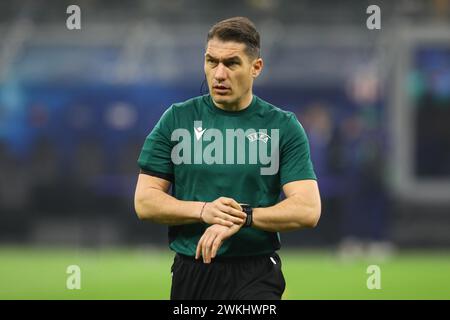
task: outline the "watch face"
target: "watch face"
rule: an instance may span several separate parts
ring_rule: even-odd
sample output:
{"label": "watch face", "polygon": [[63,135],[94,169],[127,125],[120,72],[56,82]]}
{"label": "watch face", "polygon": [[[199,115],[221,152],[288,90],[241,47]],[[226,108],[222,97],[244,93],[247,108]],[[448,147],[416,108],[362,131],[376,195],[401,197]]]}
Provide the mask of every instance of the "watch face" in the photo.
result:
{"label": "watch face", "polygon": [[251,206],[247,204],[240,204],[240,205],[242,208],[243,212],[247,213],[251,211]]}

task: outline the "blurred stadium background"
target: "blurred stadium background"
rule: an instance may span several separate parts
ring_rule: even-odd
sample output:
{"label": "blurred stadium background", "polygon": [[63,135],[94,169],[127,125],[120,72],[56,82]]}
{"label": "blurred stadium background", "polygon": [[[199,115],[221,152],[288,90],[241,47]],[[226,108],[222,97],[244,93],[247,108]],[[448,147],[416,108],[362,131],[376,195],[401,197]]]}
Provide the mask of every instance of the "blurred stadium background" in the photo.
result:
{"label": "blurred stadium background", "polygon": [[[450,299],[450,45],[450,0],[366,1],[257,0],[235,1],[202,0],[62,1],[19,1],[3,0],[0,6],[0,299],[165,299],[169,297],[171,253],[167,247],[167,227],[139,221],[133,211],[133,196],[138,170],[136,161],[143,141],[169,104],[203,94],[203,53],[206,34],[212,24],[227,17],[242,15],[253,19],[261,33],[265,70],[256,83],[255,93],[264,99],[295,112],[306,129],[323,201],[322,217],[317,229],[282,233],[284,268],[287,284],[284,299]],[[79,264],[82,272],[82,290],[66,290],[66,267]],[[382,274],[382,290],[368,290],[366,267],[372,264],[380,265]],[[381,30],[368,30],[366,7],[375,3],[381,7]],[[81,9],[81,30],[66,29],[67,7],[76,3]]]}

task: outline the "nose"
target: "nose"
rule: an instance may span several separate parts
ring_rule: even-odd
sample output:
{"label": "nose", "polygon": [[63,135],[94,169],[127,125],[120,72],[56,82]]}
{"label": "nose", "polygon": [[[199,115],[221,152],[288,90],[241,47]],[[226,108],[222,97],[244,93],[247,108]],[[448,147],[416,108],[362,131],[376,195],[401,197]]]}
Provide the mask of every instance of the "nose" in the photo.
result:
{"label": "nose", "polygon": [[221,63],[219,63],[216,69],[216,71],[214,75],[215,80],[219,82],[221,82],[225,80],[227,76],[226,70],[225,66]]}

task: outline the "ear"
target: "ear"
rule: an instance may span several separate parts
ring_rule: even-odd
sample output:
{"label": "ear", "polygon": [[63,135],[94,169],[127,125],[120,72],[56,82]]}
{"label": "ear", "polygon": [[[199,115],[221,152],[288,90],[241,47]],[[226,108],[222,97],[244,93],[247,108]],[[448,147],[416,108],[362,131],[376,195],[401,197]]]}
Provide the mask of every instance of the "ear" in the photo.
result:
{"label": "ear", "polygon": [[252,77],[255,78],[259,76],[259,75],[262,71],[264,64],[262,58],[258,58],[254,60],[252,64]]}

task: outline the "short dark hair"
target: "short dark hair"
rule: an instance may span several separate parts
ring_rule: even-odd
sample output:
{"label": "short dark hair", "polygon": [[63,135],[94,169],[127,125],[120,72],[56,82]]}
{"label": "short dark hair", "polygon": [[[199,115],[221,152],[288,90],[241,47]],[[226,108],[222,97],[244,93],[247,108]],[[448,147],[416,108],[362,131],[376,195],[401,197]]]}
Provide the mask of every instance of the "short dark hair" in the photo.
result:
{"label": "short dark hair", "polygon": [[209,31],[207,37],[207,44],[212,38],[216,37],[223,41],[234,41],[240,43],[244,43],[246,46],[246,52],[249,57],[256,58],[260,58],[260,36],[253,22],[249,19],[245,17],[233,17],[216,23]]}

